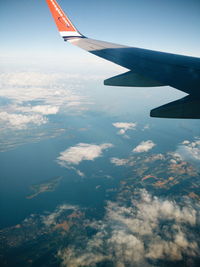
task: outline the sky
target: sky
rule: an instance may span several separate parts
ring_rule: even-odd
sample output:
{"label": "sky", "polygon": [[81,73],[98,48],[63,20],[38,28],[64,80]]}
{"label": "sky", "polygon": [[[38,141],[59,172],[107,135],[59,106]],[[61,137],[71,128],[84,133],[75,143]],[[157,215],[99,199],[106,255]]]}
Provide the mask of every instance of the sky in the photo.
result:
{"label": "sky", "polygon": [[[65,0],[57,0],[60,5],[81,33],[92,38],[122,44],[150,49],[195,56],[200,57],[200,51],[199,47],[200,39],[199,31],[200,25],[200,0],[134,0],[128,1],[104,0],[98,1],[86,0],[82,1],[76,0],[71,1]],[[89,63],[93,63],[86,67],[94,71],[99,71],[110,68],[110,64],[64,42],[60,37],[55,26],[45,0],[22,0],[18,1],[14,0],[0,0],[0,17],[1,47],[0,56],[1,62],[0,67],[4,69],[15,66],[25,65],[38,67],[45,64],[57,67],[61,66],[68,67],[70,62],[70,67],[81,70]]]}

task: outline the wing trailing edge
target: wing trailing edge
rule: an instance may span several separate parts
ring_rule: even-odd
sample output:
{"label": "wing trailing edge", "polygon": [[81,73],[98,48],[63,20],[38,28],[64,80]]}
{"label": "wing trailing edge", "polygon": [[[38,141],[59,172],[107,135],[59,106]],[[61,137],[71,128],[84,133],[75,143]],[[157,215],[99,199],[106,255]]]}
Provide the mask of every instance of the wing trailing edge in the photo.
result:
{"label": "wing trailing edge", "polygon": [[189,119],[200,119],[200,98],[195,97],[188,95],[188,96],[172,102],[151,110],[150,115],[151,117],[164,118],[170,118]]}

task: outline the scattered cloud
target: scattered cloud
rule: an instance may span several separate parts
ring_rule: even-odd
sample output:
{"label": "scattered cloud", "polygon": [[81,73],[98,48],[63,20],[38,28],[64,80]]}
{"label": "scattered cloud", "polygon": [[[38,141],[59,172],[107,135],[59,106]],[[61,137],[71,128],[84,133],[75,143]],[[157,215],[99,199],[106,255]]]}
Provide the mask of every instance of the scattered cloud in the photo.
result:
{"label": "scattered cloud", "polygon": [[135,129],[137,125],[137,123],[120,122],[119,122],[115,122],[117,123],[113,123],[113,126],[116,128],[120,129],[118,132],[118,134],[123,135],[129,130],[135,130]]}
{"label": "scattered cloud", "polygon": [[98,263],[107,261],[117,266],[155,266],[157,260],[177,261],[184,260],[185,257],[190,257],[190,259],[200,256],[199,250],[199,246],[193,231],[195,227],[199,227],[199,208],[193,205],[187,200],[183,200],[180,205],[173,201],[154,197],[145,190],[140,190],[137,195],[132,201],[132,205],[120,204],[121,203],[108,202],[104,219],[95,223],[90,224],[97,229],[97,233],[92,238],[87,240],[87,245],[82,249],[74,247],[69,247],[58,252],[58,256],[62,259],[62,266],[94,266]]}
{"label": "scattered cloud", "polygon": [[104,150],[113,147],[113,145],[109,143],[105,143],[100,145],[83,143],[80,143],[73,147],[71,147],[60,153],[60,155],[57,159],[59,164],[64,167],[68,167],[70,165],[77,165],[81,162],[85,160],[90,161],[92,161],[97,158],[102,156],[103,149]]}
{"label": "scattered cloud", "polygon": [[168,155],[171,157],[170,162],[173,164],[178,164],[182,162],[183,160],[182,156],[177,152],[168,152]]}
{"label": "scattered cloud", "polygon": [[59,250],[57,256],[62,259],[62,263],[61,266],[79,267],[80,266],[96,266],[97,263],[101,262],[106,259],[108,258],[102,254],[98,253],[94,253],[89,251],[83,254],[79,255],[78,254],[76,250],[72,247],[72,248],[65,249],[63,250]]}
{"label": "scattered cloud", "polygon": [[182,144],[178,147],[177,152],[183,159],[189,159],[193,160],[200,161],[200,139],[198,138],[194,139],[196,140],[189,142],[191,141],[186,140],[182,142]]}
{"label": "scattered cloud", "polygon": [[145,163],[152,162],[160,160],[165,160],[165,155],[160,153],[158,154],[154,154],[145,159],[144,160]]}
{"label": "scattered cloud", "polygon": [[78,175],[82,177],[85,177],[85,174],[79,170],[77,169],[75,169],[75,170],[77,174]]}
{"label": "scattered cloud", "polygon": [[64,212],[62,211],[68,210],[72,210],[76,211],[78,208],[78,207],[74,205],[64,204],[59,206],[58,206],[55,211],[47,215],[45,215],[41,216],[42,221],[45,225],[49,227],[50,226],[52,226],[56,224],[57,222],[57,218]]}
{"label": "scattered cloud", "polygon": [[143,152],[147,152],[153,148],[153,147],[157,145],[154,143],[152,142],[154,141],[149,140],[147,141],[143,141],[137,146],[133,149],[133,152],[139,153]]}
{"label": "scattered cloud", "polygon": [[143,127],[142,131],[149,130],[150,128],[150,126],[151,125],[147,124]]}
{"label": "scattered cloud", "polygon": [[129,163],[129,159],[121,159],[114,157],[110,159],[111,163],[117,166],[123,166],[128,164]]}
{"label": "scattered cloud", "polygon": [[33,124],[39,126],[48,122],[48,119],[42,116],[37,114],[33,115],[29,115],[19,114],[4,112],[0,112],[0,125],[2,124],[1,128],[14,128],[19,130],[24,129],[25,129],[29,126],[27,125]]}

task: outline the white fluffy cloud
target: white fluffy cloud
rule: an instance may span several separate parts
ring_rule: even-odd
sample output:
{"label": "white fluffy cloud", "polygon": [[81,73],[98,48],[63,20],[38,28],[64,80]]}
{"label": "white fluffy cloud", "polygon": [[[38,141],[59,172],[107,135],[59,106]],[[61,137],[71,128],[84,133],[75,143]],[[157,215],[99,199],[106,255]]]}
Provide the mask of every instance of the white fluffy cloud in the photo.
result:
{"label": "white fluffy cloud", "polygon": [[129,265],[133,263],[138,264],[143,260],[144,254],[144,245],[142,241],[137,237],[134,235],[132,235],[125,231],[121,229],[115,229],[117,230],[113,230],[111,237],[107,240],[109,247],[110,255],[116,255],[116,257],[112,259],[116,266],[125,266],[125,263],[128,263]]}
{"label": "white fluffy cloud", "polygon": [[131,206],[128,206],[112,202],[108,202],[104,220],[92,225],[97,228],[97,233],[89,240],[83,251],[79,248],[71,247],[59,251],[58,255],[63,260],[63,266],[94,266],[98,263],[107,260],[111,261],[116,266],[154,266],[157,260],[177,261],[182,260],[186,257],[192,258],[200,256],[199,248],[192,230],[199,225],[198,217],[199,211],[198,207],[194,207],[188,202],[183,200],[180,205],[173,201],[161,199],[157,197],[153,197],[145,190],[141,190],[137,198],[134,199]]}
{"label": "white fluffy cloud", "polygon": [[135,123],[119,122],[115,122],[117,123],[113,123],[113,126],[116,128],[120,129],[118,133],[118,134],[122,135],[126,133],[127,130],[134,130],[136,128],[137,124]]}
{"label": "white fluffy cloud", "polygon": [[21,129],[25,129],[27,128],[29,124],[34,124],[38,126],[47,123],[48,119],[38,114],[30,115],[20,114],[16,114],[5,112],[0,112],[0,124],[3,124],[2,128],[10,128]]}
{"label": "white fluffy cloud", "polygon": [[60,165],[65,167],[72,164],[76,165],[85,160],[91,161],[101,156],[102,156],[103,149],[104,150],[112,147],[113,145],[109,143],[101,144],[101,145],[82,143],[80,143],[76,145],[76,146],[68,148],[68,149],[60,153],[60,156],[57,158],[58,162]]}
{"label": "white fluffy cloud", "polygon": [[133,152],[139,153],[143,152],[147,152],[153,148],[156,144],[152,142],[154,141],[149,140],[147,141],[143,141],[137,146],[133,149]]}
{"label": "white fluffy cloud", "polygon": [[182,143],[178,148],[177,152],[179,153],[182,158],[187,159],[193,159],[199,161],[200,161],[200,139],[198,138],[194,139],[196,140],[189,142],[191,141],[186,140],[182,142]]}

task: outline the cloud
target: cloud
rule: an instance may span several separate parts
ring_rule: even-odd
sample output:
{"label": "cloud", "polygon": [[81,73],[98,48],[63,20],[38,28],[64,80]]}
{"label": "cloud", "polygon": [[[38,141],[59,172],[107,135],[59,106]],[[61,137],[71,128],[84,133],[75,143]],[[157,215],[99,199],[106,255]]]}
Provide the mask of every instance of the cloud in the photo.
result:
{"label": "cloud", "polygon": [[[32,131],[32,136],[28,135],[24,136],[14,134],[15,130],[21,130],[22,134],[25,134],[27,129],[30,130],[36,126],[39,126],[52,123],[50,130],[52,134],[58,132],[57,128],[60,120],[54,120],[56,119],[49,115],[57,115],[66,114],[69,116],[82,113],[90,107],[91,103],[86,95],[81,93],[81,78],[75,74],[57,73],[47,72],[49,73],[33,72],[28,71],[26,72],[22,72],[0,73],[0,98],[1,102],[0,109],[0,131],[1,129],[0,137],[3,141],[3,148],[4,150],[17,144],[23,143],[29,140],[38,140],[38,135],[44,138],[49,135],[49,127],[38,127],[36,131]],[[5,136],[8,136],[9,131],[9,141],[5,140]],[[43,131],[42,136],[41,131]]]}
{"label": "cloud", "polygon": [[73,168],[77,174],[78,175],[82,177],[85,177],[85,174],[79,170],[75,168]]}
{"label": "cloud", "polygon": [[127,130],[135,130],[135,129],[137,125],[137,123],[133,123],[121,122],[117,122],[112,124],[115,128],[121,129],[118,131],[118,134],[123,135],[125,134]]}
{"label": "cloud", "polygon": [[[134,166],[136,162],[136,161],[135,157],[132,157],[132,156],[128,158],[119,159],[121,158],[114,157],[110,159],[110,162],[115,165],[118,166]],[[160,153],[158,154],[153,154],[143,159],[144,164],[145,163],[149,163],[151,162],[165,160],[165,158],[166,160],[165,155],[164,155]],[[172,156],[172,152],[170,155]]]}
{"label": "cloud", "polygon": [[102,156],[103,149],[104,150],[113,147],[113,145],[109,143],[105,143],[100,145],[90,144],[84,143],[80,143],[73,147],[71,147],[60,153],[60,155],[57,159],[59,164],[62,166],[66,167],[70,165],[77,165],[82,161],[86,160],[88,161],[92,161],[97,158]]}
{"label": "cloud", "polygon": [[107,258],[107,257],[102,254],[95,254],[92,252],[90,252],[79,255],[78,254],[74,248],[72,246],[72,248],[61,250],[58,251],[57,256],[62,259],[62,264],[61,266],[77,267],[80,266],[96,266],[97,263],[101,262]]}
{"label": "cloud", "polygon": [[111,163],[117,166],[123,166],[128,164],[129,163],[129,159],[121,159],[113,157],[113,158],[110,159]]}
{"label": "cloud", "polygon": [[81,86],[77,82],[68,75],[61,73],[50,73],[28,72],[16,72],[18,73],[0,74],[1,81],[0,88],[0,97],[5,97],[11,100],[15,103],[20,104],[27,102],[34,101],[41,101],[45,104],[59,106],[65,103],[65,105],[69,104],[72,102],[80,103],[82,104],[85,99],[85,97],[78,95],[77,89]]}
{"label": "cloud", "polygon": [[33,88],[38,87],[46,87],[51,88],[53,87],[66,82],[66,80],[70,81],[70,85],[74,81],[77,85],[77,81],[98,80],[103,78],[102,76],[98,75],[90,75],[84,76],[80,74],[72,73],[61,72],[57,73],[53,72],[48,72],[44,73],[38,72],[24,71],[26,72],[21,72],[1,73],[0,76],[0,86],[1,88],[8,87],[25,87],[29,87]]}
{"label": "cloud", "polygon": [[142,259],[143,261],[144,251],[144,245],[142,241],[135,236],[130,234],[123,230],[119,230],[115,229],[117,230],[113,230],[112,235],[108,240],[110,254],[115,256],[116,257],[111,260],[115,263],[115,265],[121,266],[125,266],[125,263],[131,264],[134,263],[136,264],[141,262]]}
{"label": "cloud", "polygon": [[62,78],[62,76],[56,73],[51,73],[51,75],[48,74],[50,73],[30,72],[13,72],[11,73],[1,73],[0,76],[1,80],[0,87],[41,87],[50,85],[54,83],[55,83],[56,80],[61,80]]}
{"label": "cloud", "polygon": [[164,154],[158,153],[160,154],[154,154],[145,159],[144,160],[145,163],[157,161],[161,160],[165,160],[166,159]]}
{"label": "cloud", "polygon": [[44,224],[48,227],[55,225],[57,223],[57,219],[63,212],[64,211],[68,210],[72,210],[76,211],[78,208],[78,207],[74,205],[64,204],[62,205],[57,207],[56,210],[48,215],[41,216],[41,219]]}
{"label": "cloud", "polygon": [[187,200],[182,200],[180,205],[173,201],[154,197],[145,190],[140,190],[132,201],[132,205],[121,204],[111,201],[107,203],[106,212],[104,219],[95,223],[94,222],[90,225],[98,230],[97,232],[87,243],[83,250],[74,246],[59,251],[58,255],[62,260],[63,266],[94,266],[98,263],[107,261],[111,263],[115,266],[155,266],[157,260],[173,261],[174,262],[184,260],[185,257],[191,260],[196,257],[200,256],[199,248],[194,229],[199,226],[199,210],[198,206],[194,206]]}
{"label": "cloud", "polygon": [[168,155],[171,157],[170,162],[170,163],[174,164],[178,164],[182,162],[183,160],[182,156],[177,152],[168,152]]}
{"label": "cloud", "polygon": [[19,111],[27,113],[39,113],[43,115],[53,115],[58,113],[59,112],[59,108],[58,106],[44,105],[29,106],[31,105],[27,106],[24,106],[16,107],[16,110]]}
{"label": "cloud", "polygon": [[[88,100],[86,96],[81,95],[79,90],[81,86],[81,79],[74,79],[78,76],[74,74],[68,75],[65,73],[51,73],[29,72],[14,72],[12,73],[4,73],[0,74],[0,97],[9,99],[18,111],[20,108],[22,112],[36,112],[40,113],[44,115],[55,114],[62,108],[62,110],[69,109],[77,110],[85,108],[89,104]],[[38,105],[31,105],[30,101],[37,101],[43,104]]]}
{"label": "cloud", "polygon": [[147,124],[143,127],[142,131],[149,130],[150,128],[150,126],[151,125]]}
{"label": "cloud", "polygon": [[133,152],[139,153],[143,152],[147,152],[153,148],[153,147],[157,145],[154,143],[152,142],[154,141],[149,140],[147,141],[143,141],[137,146],[133,149]]}
{"label": "cloud", "polygon": [[0,126],[2,123],[2,128],[13,128],[21,130],[21,129],[25,129],[27,128],[29,124],[34,124],[38,126],[39,126],[48,122],[48,119],[42,116],[37,114],[33,115],[16,114],[5,112],[0,112]]}
{"label": "cloud", "polygon": [[187,160],[188,159],[197,160],[195,161],[200,161],[200,139],[198,138],[194,139],[196,140],[189,142],[191,141],[186,140],[182,142],[182,144],[178,147],[177,152],[178,153],[179,153],[182,158]]}

